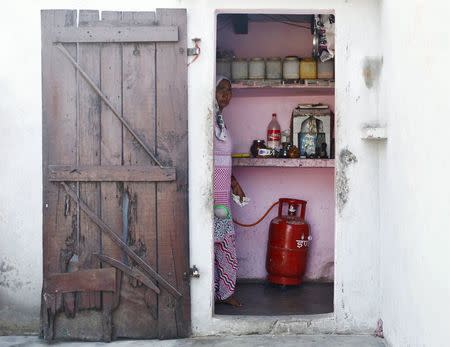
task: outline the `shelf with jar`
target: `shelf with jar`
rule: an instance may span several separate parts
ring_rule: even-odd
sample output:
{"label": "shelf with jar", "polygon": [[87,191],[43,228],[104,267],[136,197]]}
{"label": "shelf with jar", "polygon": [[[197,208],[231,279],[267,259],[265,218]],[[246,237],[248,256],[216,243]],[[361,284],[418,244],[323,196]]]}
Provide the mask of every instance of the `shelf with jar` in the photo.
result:
{"label": "shelf with jar", "polygon": [[282,61],[281,58],[254,58],[250,59],[236,58],[231,62],[224,59],[218,60],[217,64],[218,72],[223,75],[231,79],[233,91],[238,95],[249,96],[256,96],[275,95],[280,94],[280,89],[285,93],[294,95],[299,94],[323,94],[327,95],[334,94],[334,59],[324,62],[310,58],[298,59],[298,57],[289,56]]}
{"label": "shelf with jar", "polygon": [[335,159],[321,159],[281,158],[260,158],[246,157],[244,158],[232,158],[232,165],[235,167],[272,167],[295,168],[335,168]]}
{"label": "shelf with jar", "polygon": [[262,80],[248,80],[232,81],[232,88],[234,96],[270,96],[309,95],[334,95],[335,89],[334,84],[334,80],[318,80],[320,79],[312,80],[295,81],[277,80],[269,80],[266,79]]}
{"label": "shelf with jar", "polygon": [[238,153],[233,154],[233,166],[240,167],[282,167],[333,168],[335,163],[334,158],[334,143],[332,113],[328,105],[322,104],[298,104],[292,112],[290,129],[281,132],[276,113],[272,113],[272,118],[267,127],[267,145],[265,140],[261,139],[254,140],[248,152]]}

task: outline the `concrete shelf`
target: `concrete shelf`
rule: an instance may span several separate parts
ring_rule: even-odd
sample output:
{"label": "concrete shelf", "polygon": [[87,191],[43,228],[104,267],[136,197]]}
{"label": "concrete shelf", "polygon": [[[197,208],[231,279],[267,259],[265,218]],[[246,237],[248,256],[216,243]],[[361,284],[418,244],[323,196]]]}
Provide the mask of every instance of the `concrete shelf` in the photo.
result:
{"label": "concrete shelf", "polygon": [[375,126],[377,127],[365,127],[361,129],[361,139],[368,140],[375,140],[382,141],[387,139],[387,128],[385,127],[381,127]]}
{"label": "concrete shelf", "polygon": [[335,159],[290,159],[268,158],[233,158],[233,167],[270,167],[305,168],[334,168],[335,164]]}
{"label": "concrete shelf", "polygon": [[243,80],[241,81],[236,81],[232,83],[232,87],[233,93],[237,96],[257,96],[280,95],[296,95],[300,94],[309,95],[330,95],[334,94],[334,82],[317,80],[317,84],[294,83],[286,83],[281,80]]}

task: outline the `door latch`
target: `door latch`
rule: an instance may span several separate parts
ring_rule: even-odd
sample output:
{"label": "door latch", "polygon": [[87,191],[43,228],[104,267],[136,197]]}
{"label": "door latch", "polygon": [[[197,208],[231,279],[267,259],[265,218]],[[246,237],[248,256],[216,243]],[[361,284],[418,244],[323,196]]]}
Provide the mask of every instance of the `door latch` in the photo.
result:
{"label": "door latch", "polygon": [[200,277],[200,273],[197,267],[195,266],[197,265],[192,265],[194,266],[189,269],[189,276],[185,271],[184,276],[186,277],[190,276],[188,277],[198,278]]}
{"label": "door latch", "polygon": [[200,50],[199,43],[201,40],[200,38],[193,38],[192,40],[194,43],[194,47],[190,48],[187,48],[187,55],[190,56],[197,56],[200,54]]}

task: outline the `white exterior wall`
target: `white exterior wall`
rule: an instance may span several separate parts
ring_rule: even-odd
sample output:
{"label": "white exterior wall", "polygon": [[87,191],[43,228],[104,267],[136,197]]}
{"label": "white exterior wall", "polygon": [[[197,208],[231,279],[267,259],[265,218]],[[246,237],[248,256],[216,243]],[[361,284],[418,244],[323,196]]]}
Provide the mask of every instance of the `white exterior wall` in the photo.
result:
{"label": "white exterior wall", "polygon": [[449,146],[450,107],[448,87],[449,76],[450,40],[448,33],[448,20],[441,17],[450,11],[449,1],[430,0],[426,1],[416,0],[385,0],[381,6],[382,20],[383,63],[382,84],[386,86],[380,96],[380,114],[388,124],[388,140],[385,145],[380,145],[381,267],[382,314],[386,339],[394,346],[449,346],[450,336],[448,313],[450,309],[449,247],[450,243],[450,161],[445,150]]}
{"label": "white exterior wall", "polygon": [[[380,315],[379,231],[378,146],[361,140],[359,135],[361,126],[378,122],[378,86],[367,87],[362,74],[366,58],[380,56],[379,45],[378,1],[374,0],[268,0],[255,2],[191,0],[158,0],[145,2],[141,0],[80,1],[23,0],[2,4],[3,15],[0,27],[4,47],[0,56],[0,107],[2,136],[0,142],[3,164],[3,188],[0,193],[0,231],[3,239],[0,245],[0,327],[18,332],[25,330],[37,331],[42,276],[41,157],[41,114],[40,9],[69,8],[111,10],[153,10],[157,7],[176,7],[188,9],[188,38],[201,37],[202,56],[189,68],[189,128],[190,240],[191,262],[200,269],[201,277],[192,281],[192,326],[194,334],[203,335],[220,333],[347,332],[372,332]],[[233,9],[245,11],[244,4],[250,11],[291,12],[302,10],[335,10],[337,20],[336,57],[337,185],[335,292],[335,314],[305,318],[299,317],[239,318],[213,317],[212,273],[213,244],[212,237],[212,109],[214,90],[215,60],[215,10]],[[338,158],[343,150],[342,163]]]}

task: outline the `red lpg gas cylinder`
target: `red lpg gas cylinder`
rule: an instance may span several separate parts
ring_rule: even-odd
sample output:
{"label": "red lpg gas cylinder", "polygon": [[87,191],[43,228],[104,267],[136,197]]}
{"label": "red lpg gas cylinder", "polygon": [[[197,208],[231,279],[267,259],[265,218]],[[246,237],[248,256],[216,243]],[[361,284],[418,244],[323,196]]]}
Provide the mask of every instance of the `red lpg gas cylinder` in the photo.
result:
{"label": "red lpg gas cylinder", "polygon": [[[268,281],[275,284],[286,285],[299,285],[305,272],[307,261],[307,254],[311,238],[308,224],[304,221],[306,205],[307,201],[294,199],[287,199],[281,198],[279,202],[278,216],[271,221],[269,232],[268,248],[266,262],[266,269],[268,273]],[[283,206],[288,203],[288,215],[282,215]],[[301,210],[299,218],[297,215],[299,205],[301,205]]]}

